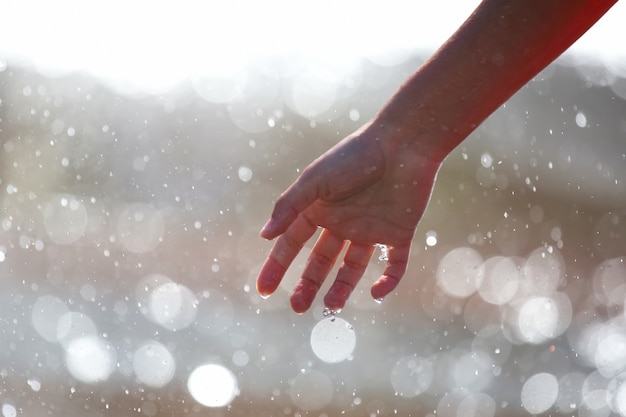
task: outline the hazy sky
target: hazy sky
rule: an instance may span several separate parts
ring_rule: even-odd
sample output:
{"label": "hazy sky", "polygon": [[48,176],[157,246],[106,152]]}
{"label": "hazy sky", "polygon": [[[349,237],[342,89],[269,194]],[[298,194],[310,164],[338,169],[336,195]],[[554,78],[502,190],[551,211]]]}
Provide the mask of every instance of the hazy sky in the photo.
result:
{"label": "hazy sky", "polygon": [[[447,38],[479,3],[474,0],[443,0],[435,2],[419,2],[392,0],[363,2],[355,0],[306,2],[282,0],[256,1],[194,1],[112,0],[105,2],[78,0],[61,0],[53,2],[39,0],[1,1],[3,13],[0,17],[0,62],[24,60],[46,71],[85,69],[100,77],[126,80],[141,83],[169,83],[191,75],[231,71],[244,63],[254,54],[288,55],[294,53],[324,62],[345,63],[360,57],[387,53],[391,50],[433,50]],[[623,23],[626,19],[626,4],[618,3],[572,50],[605,58],[626,57],[626,48],[617,39],[623,39]]]}

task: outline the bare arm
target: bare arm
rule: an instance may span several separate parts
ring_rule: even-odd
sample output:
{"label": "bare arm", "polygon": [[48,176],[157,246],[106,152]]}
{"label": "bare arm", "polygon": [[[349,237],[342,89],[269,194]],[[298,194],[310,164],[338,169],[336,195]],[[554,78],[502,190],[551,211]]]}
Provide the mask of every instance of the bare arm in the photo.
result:
{"label": "bare arm", "polygon": [[362,276],[377,243],[388,245],[388,261],[382,276],[371,287],[373,298],[381,298],[393,291],[406,270],[413,235],[427,204],[438,168],[445,157],[499,106],[537,73],[557,57],[596,22],[616,2],[612,0],[484,0],[453,36],[422,66],[414,73],[371,121],[328,151],[305,169],[300,177],[278,198],[271,217],[261,232],[262,237],[277,240],[259,275],[256,287],[261,295],[269,295],[275,291],[292,261],[318,227],[324,228],[312,251],[300,281],[291,296],[291,305],[295,312],[306,312],[344,247],[345,255],[337,276],[324,301],[328,308],[341,309]]}
{"label": "bare arm", "polygon": [[[396,129],[392,134],[403,144],[411,142],[438,160],[442,160],[483,121],[535,75],[559,56],[600,19],[617,0],[484,0],[458,30],[431,58],[406,81],[377,116],[376,122]],[[442,137],[440,130],[451,131]],[[425,135],[433,136],[430,140],[425,140]]]}

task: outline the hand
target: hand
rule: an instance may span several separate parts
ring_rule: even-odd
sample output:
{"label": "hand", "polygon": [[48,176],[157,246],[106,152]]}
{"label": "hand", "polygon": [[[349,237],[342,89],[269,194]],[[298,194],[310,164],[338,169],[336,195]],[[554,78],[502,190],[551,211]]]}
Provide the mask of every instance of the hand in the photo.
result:
{"label": "hand", "polygon": [[311,305],[315,296],[346,244],[348,246],[336,278],[324,299],[326,307],[335,310],[341,309],[363,274],[377,244],[388,245],[388,260],[382,276],[372,285],[371,294],[376,299],[381,299],[394,290],[406,270],[412,238],[429,199],[439,163],[417,153],[414,146],[403,146],[391,139],[388,133],[377,131],[370,125],[361,131],[349,136],[316,160],[304,170],[300,177],[278,198],[270,219],[261,232],[261,236],[267,239],[277,239],[258,277],[257,290],[263,296],[268,296],[276,290],[288,267],[306,242],[320,225],[323,229],[309,257],[301,279],[295,288],[290,300],[294,312],[304,313]]}

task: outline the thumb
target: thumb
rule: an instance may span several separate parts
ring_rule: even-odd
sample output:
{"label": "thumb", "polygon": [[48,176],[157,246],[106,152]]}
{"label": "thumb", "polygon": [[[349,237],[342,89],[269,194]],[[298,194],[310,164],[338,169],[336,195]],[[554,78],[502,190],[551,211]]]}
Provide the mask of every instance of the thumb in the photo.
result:
{"label": "thumb", "polygon": [[313,163],[303,171],[299,178],[286,190],[280,195],[275,204],[270,218],[263,227],[260,233],[263,238],[270,240],[284,233],[289,226],[293,223],[300,213],[308,207],[320,197],[324,177],[319,163]]}

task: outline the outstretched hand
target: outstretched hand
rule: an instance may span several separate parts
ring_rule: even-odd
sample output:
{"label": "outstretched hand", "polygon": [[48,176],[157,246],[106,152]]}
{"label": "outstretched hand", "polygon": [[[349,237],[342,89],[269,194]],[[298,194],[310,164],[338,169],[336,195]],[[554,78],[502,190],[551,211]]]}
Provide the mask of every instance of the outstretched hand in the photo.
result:
{"label": "outstretched hand", "polygon": [[261,232],[262,237],[277,240],[259,275],[257,286],[260,295],[270,295],[277,288],[291,262],[319,226],[323,229],[310,255],[302,276],[291,297],[292,308],[297,312],[306,311],[344,247],[348,245],[341,268],[324,301],[328,309],[341,309],[362,276],[376,244],[388,245],[388,260],[382,276],[372,286],[371,295],[378,300],[394,289],[406,270],[412,238],[427,203],[440,162],[485,119],[533,76],[562,53],[599,19],[617,0],[548,1],[534,0],[530,4],[513,0],[483,0],[461,27],[400,87],[370,124],[342,141],[307,167],[302,174],[278,199],[271,217]]}
{"label": "outstretched hand", "polygon": [[414,232],[427,204],[440,163],[417,153],[414,148],[403,146],[369,125],[340,142],[308,166],[301,175],[277,200],[270,219],[261,231],[261,236],[267,239],[277,239],[258,277],[257,288],[260,295],[267,296],[275,291],[292,261],[319,226],[322,231],[311,253],[301,278],[291,296],[291,306],[295,312],[302,313],[310,307],[317,293],[346,244],[348,246],[335,281],[324,298],[325,306],[333,310],[341,309],[362,276],[377,244],[388,246],[388,260],[382,276],[372,285],[371,294],[376,299],[381,299],[391,292],[405,273]]}

